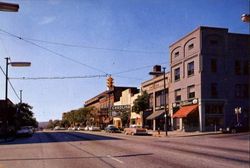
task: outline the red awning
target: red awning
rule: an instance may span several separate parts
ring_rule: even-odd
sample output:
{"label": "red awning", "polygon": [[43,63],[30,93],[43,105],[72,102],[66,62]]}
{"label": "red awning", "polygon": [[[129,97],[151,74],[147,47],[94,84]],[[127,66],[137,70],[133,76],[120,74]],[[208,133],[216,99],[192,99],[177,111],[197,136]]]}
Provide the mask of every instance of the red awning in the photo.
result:
{"label": "red awning", "polygon": [[179,109],[175,114],[174,112],[173,118],[183,118],[187,117],[187,115],[198,110],[198,105],[190,105],[188,106],[184,106]]}

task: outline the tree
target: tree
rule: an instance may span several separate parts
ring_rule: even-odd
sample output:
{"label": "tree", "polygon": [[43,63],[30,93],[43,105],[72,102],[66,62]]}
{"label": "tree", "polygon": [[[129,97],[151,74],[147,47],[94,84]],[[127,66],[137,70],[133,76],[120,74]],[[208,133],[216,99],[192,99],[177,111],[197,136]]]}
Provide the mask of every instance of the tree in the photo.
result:
{"label": "tree", "polygon": [[26,103],[20,103],[16,105],[18,110],[17,111],[15,119],[16,120],[16,124],[17,128],[18,128],[22,126],[32,126],[36,128],[38,127],[38,123],[34,117],[33,114],[33,112],[31,111],[33,107]]}
{"label": "tree", "polygon": [[133,109],[133,112],[138,113],[142,112],[148,109],[149,107],[149,96],[145,90],[143,93],[142,91],[142,94],[138,96],[136,100],[134,101],[134,105],[132,109]]}

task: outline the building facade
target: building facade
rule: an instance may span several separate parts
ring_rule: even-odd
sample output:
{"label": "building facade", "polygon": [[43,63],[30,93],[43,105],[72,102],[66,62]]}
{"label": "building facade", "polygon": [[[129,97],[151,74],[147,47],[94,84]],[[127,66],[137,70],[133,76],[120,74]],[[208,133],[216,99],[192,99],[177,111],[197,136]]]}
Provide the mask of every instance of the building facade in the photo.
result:
{"label": "building facade", "polygon": [[84,107],[94,107],[94,111],[92,112],[96,113],[96,117],[95,121],[97,127],[98,126],[103,129],[104,128],[109,124],[112,124],[113,122],[112,110],[111,110],[114,105],[114,101],[115,102],[119,101],[123,91],[127,89],[130,89],[134,91],[137,90],[135,91],[139,90],[135,87],[120,87],[114,86],[108,90],[103,92],[92,98],[88,100],[84,103]]}
{"label": "building facade", "polygon": [[250,110],[249,106],[250,60],[250,36],[243,34],[229,33],[228,29],[207,27],[200,27],[179,40],[170,46],[170,74],[169,97],[169,112],[172,117],[171,123],[174,129],[187,130],[196,130],[205,131],[218,130],[219,128],[228,126],[231,124],[236,122],[235,108],[242,108],[238,121],[248,123]]}
{"label": "building facade", "polygon": [[[136,89],[127,89],[123,91],[119,101],[115,102],[112,111],[117,115],[114,115],[113,119],[113,123],[116,127],[120,128],[122,127],[126,127],[130,126],[127,124],[134,124],[132,125],[142,126],[143,121],[142,114],[138,114],[132,111],[134,102],[140,94],[139,89],[135,90]],[[122,114],[123,113],[127,113],[128,115],[129,122],[123,121]]]}
{"label": "building facade", "polygon": [[[162,72],[162,69],[160,65],[156,65],[153,69],[153,73],[157,75],[153,75],[153,78],[149,80],[142,83],[141,85],[141,89],[142,91],[146,91],[149,95],[149,109],[144,113],[148,113],[145,120],[143,125],[148,128],[150,129],[157,130],[157,129],[164,130],[165,126],[165,112],[164,105],[166,105],[166,111],[168,111],[169,97],[169,84],[170,74],[169,72],[165,73],[165,89],[166,87],[165,94],[166,94],[164,97],[164,75],[160,72]],[[156,74],[158,73],[159,75]]]}

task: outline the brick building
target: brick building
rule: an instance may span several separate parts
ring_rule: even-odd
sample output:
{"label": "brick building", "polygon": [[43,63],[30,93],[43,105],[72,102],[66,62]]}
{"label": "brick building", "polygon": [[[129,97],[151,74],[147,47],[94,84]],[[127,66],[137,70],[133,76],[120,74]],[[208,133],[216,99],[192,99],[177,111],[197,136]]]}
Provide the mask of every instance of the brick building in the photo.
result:
{"label": "brick building", "polygon": [[115,102],[119,101],[123,91],[127,89],[131,89],[132,92],[138,92],[138,89],[135,87],[122,87],[114,86],[108,90],[103,92],[92,98],[88,100],[84,103],[84,107],[95,107],[94,112],[95,112],[97,117],[96,118],[95,120],[96,126],[101,126],[99,127],[103,128],[109,124],[112,124],[113,119],[111,111],[111,109]]}
{"label": "brick building", "polygon": [[170,50],[170,75],[169,98],[169,112],[173,119],[172,119],[171,123],[174,129],[195,130],[206,131],[213,130],[228,126],[236,121],[235,107],[239,107],[243,110],[239,117],[240,122],[248,123],[250,110],[249,104],[250,62],[250,35],[233,33],[229,33],[228,29],[222,28],[204,27],[200,27],[171,45],[169,48]]}

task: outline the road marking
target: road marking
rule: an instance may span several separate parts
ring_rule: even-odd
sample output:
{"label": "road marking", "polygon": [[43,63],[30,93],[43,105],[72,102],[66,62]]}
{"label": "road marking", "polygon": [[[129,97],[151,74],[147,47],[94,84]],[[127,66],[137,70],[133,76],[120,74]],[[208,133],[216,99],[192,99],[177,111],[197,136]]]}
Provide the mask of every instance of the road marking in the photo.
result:
{"label": "road marking", "polygon": [[120,163],[123,164],[124,162],[116,158],[111,156],[112,155],[107,155],[107,157]]}

